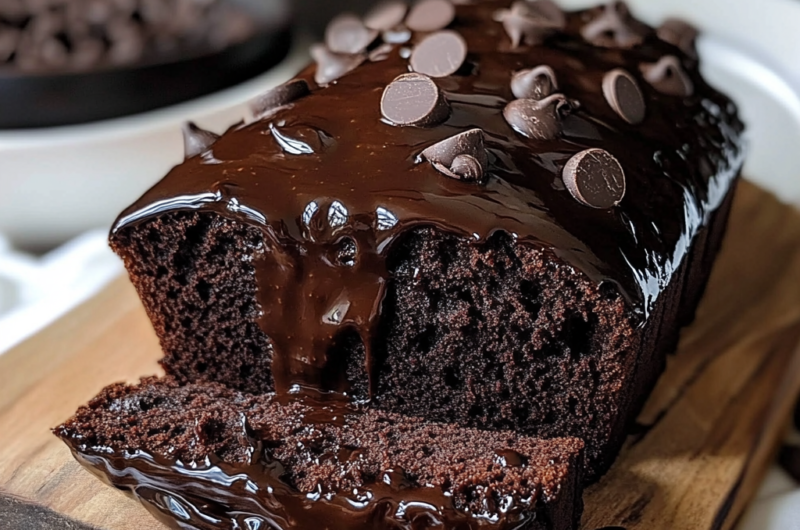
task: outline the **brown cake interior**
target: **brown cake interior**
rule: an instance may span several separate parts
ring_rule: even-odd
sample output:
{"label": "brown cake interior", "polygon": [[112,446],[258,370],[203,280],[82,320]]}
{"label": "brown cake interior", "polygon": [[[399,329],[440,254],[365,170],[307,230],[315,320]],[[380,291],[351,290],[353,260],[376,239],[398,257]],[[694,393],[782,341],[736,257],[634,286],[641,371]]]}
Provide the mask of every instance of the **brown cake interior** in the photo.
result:
{"label": "brown cake interior", "polygon": [[227,384],[239,390],[255,393],[273,391],[269,340],[255,323],[260,310],[256,301],[256,283],[253,262],[259,258],[263,244],[259,229],[230,222],[214,215],[191,213],[175,213],[154,220],[132,231],[124,231],[111,240],[112,248],[122,256],[160,340],[165,356],[161,363],[168,372],[183,382],[212,380]]}
{"label": "brown cake interior", "polygon": [[[211,456],[230,466],[247,468],[251,480],[260,481],[252,472],[254,464],[263,458],[263,463],[280,462],[279,479],[301,494],[343,494],[380,483],[412,492],[403,499],[413,501],[415,489],[445,492],[455,509],[464,514],[479,514],[488,520],[502,518],[510,502],[530,502],[526,511],[537,516],[540,525],[557,520],[577,524],[581,511],[581,499],[572,497],[580,482],[582,442],[576,439],[537,440],[512,433],[491,432],[434,423],[370,409],[362,410],[337,405],[311,406],[299,401],[281,405],[272,394],[248,395],[214,383],[179,385],[173,378],[149,378],[137,386],[118,384],[108,387],[65,424],[56,429],[56,433],[82,454],[106,455],[145,452],[184,465],[203,462]],[[172,479],[171,492],[181,484],[177,474]]]}
{"label": "brown cake interior", "polygon": [[[596,284],[554,256],[498,232],[484,244],[474,245],[432,229],[416,229],[395,245],[388,261],[393,274],[375,347],[380,362],[368,375],[363,346],[357,334],[342,334],[330,350],[326,378],[329,390],[347,389],[350,396],[364,401],[371,396],[373,405],[385,410],[483,429],[507,430],[538,437],[574,436],[587,442],[587,479],[592,480],[607,470],[624,439],[626,429],[664,366],[666,353],[677,343],[679,317],[686,321],[706,282],[727,221],[730,197],[698,239],[697,244],[643,328],[637,328],[625,303],[612,284]],[[121,231],[113,240],[114,247],[125,259],[132,278],[162,340],[164,368],[180,382],[215,381],[248,393],[272,392],[270,342],[255,322],[259,312],[254,263],[264,258],[261,231],[211,213],[176,212]]]}
{"label": "brown cake interior", "polygon": [[379,408],[482,428],[510,430],[545,437],[569,434],[586,440],[589,465],[595,465],[620,415],[619,405],[632,381],[639,341],[623,301],[611,284],[601,288],[552,255],[523,244],[516,244],[506,233],[496,233],[485,245],[473,246],[454,236],[445,236],[430,229],[412,233],[395,252],[394,280],[387,302],[387,334],[381,340],[386,351],[375,400]]}
{"label": "brown cake interior", "polygon": [[[384,360],[375,375],[375,403],[383,409],[481,428],[513,430],[550,437],[568,435],[583,437],[589,448],[601,447],[619,414],[617,405],[635,366],[636,340],[623,303],[613,288],[602,291],[580,274],[534,248],[515,244],[501,232],[484,245],[472,246],[453,236],[444,236],[430,228],[413,232],[394,250],[391,261],[396,277],[384,306],[384,322],[377,346]],[[256,325],[255,279],[252,264],[261,248],[258,231],[210,214],[176,213],[119,234],[115,244],[133,267],[132,275],[154,321],[166,353],[162,365],[182,382],[213,380],[247,392],[270,392],[268,340]],[[357,336],[343,336],[330,352],[329,379],[334,385],[345,377],[355,398],[369,398],[363,348]]]}

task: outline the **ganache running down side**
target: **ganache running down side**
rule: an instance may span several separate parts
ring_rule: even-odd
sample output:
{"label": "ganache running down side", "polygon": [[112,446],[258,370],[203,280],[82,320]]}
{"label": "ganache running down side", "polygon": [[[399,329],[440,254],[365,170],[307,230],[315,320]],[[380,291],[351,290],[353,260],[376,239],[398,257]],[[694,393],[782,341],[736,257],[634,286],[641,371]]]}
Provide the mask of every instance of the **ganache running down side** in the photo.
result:
{"label": "ganache running down side", "polygon": [[[612,464],[626,433],[677,343],[680,328],[692,320],[723,238],[743,157],[742,126],[733,103],[702,80],[691,25],[671,19],[656,30],[634,19],[622,2],[567,14],[550,1],[422,1],[410,7],[401,2],[385,2],[364,18],[344,14],[330,23],[324,43],[311,48],[315,64],[254,102],[254,119],[219,136],[190,125],[185,132],[187,159],[120,216],[111,233],[111,245],[123,259],[161,341],[168,380],[127,389],[129,422],[148,414],[140,398],[157,388],[167,402],[186,390],[231,393],[220,432],[236,418],[244,430],[255,408],[288,427],[329,406],[349,411],[311,420],[328,444],[342,446],[342,436],[385,436],[371,422],[391,421],[404,434],[391,439],[406,453],[373,459],[359,468],[356,486],[374,499],[383,495],[379,477],[393,461],[427,457],[415,429],[452,429],[478,452],[466,459],[493,459],[476,448],[520,442],[526,451],[554,451],[571,463],[555,474],[549,461],[527,453],[531,476],[502,479],[558,484],[528,504],[493,481],[455,501],[456,483],[405,469],[409,484],[427,485],[444,495],[426,504],[412,486],[393,513],[340,528],[498,528],[575,528],[579,520],[581,483],[595,481]],[[239,460],[228,461],[182,420],[163,429],[182,428],[209,452],[178,459],[166,444],[153,447],[140,437],[107,437],[92,416],[108,405],[110,387],[97,403],[57,430],[80,460],[117,486],[130,489],[162,517],[183,525],[163,497],[144,493],[135,484],[153,484],[186,510],[205,501],[226,521],[239,509],[218,486],[183,491],[184,467],[208,470],[214,457],[245,478],[248,472]],[[284,471],[270,476],[301,498],[319,494],[314,510],[349,510],[337,496],[354,483],[302,481],[302,477],[320,477],[320,466],[348,467],[353,452],[324,452],[304,458],[263,443],[255,461]],[[275,528],[300,528],[282,499],[260,496],[259,517]],[[416,520],[402,509],[418,501],[429,508]],[[443,442],[427,452],[460,452]],[[118,428],[111,414],[102,425]],[[278,523],[265,514],[286,514]]]}

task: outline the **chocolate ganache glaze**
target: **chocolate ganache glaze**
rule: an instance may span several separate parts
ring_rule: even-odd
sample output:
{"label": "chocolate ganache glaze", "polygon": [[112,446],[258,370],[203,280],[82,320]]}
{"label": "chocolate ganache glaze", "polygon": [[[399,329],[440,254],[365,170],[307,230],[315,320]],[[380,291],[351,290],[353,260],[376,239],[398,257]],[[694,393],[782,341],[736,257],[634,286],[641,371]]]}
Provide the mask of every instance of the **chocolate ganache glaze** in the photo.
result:
{"label": "chocolate ganache glaze", "polygon": [[[580,516],[582,501],[572,497],[580,479],[581,441],[574,439],[535,440],[510,433],[482,432],[369,410],[340,401],[319,401],[311,395],[283,404],[273,395],[249,396],[212,384],[177,387],[172,381],[152,378],[135,387],[114,384],[54,432],[66,442],[78,461],[103,481],[138,498],[161,521],[175,528],[264,530],[273,529],[381,530],[385,529],[534,530],[568,530]],[[416,443],[423,457],[399,447],[398,439]],[[223,437],[223,458],[205,453]],[[164,442],[158,438],[166,429],[176,433]],[[120,449],[128,444],[138,444],[136,449]],[[464,437],[477,443],[465,447]]]}
{"label": "chocolate ganache glaze", "polygon": [[[371,352],[389,276],[385,259],[394,242],[411,229],[429,225],[480,244],[498,230],[541,248],[598,283],[609,283],[619,291],[641,323],[645,323],[702,228],[724,198],[743,163],[742,125],[730,100],[706,84],[699,73],[697,57],[658,37],[656,31],[632,19],[622,3],[559,15],[551,2],[485,1],[456,6],[456,15],[441,41],[459,54],[465,42],[467,54],[461,65],[450,65],[448,57],[414,57],[414,49],[432,34],[413,33],[409,43],[386,46],[378,36],[362,52],[346,55],[319,48],[314,55],[320,63],[301,72],[298,95],[309,93],[274,109],[259,109],[262,119],[234,127],[201,154],[186,161],[120,216],[112,233],[169,211],[205,210],[262,228],[264,238],[263,256],[255,263],[262,315],[259,325],[272,342],[272,367],[276,390],[280,395],[300,386],[318,387],[329,343],[345,328],[355,328],[367,349],[367,372],[371,374]],[[410,58],[423,66],[435,86],[426,85],[432,119],[411,119],[415,125],[398,126],[382,116],[382,99],[387,86],[411,71]],[[450,160],[432,160],[422,152],[440,142],[474,129],[481,141],[454,143],[466,154],[451,153]],[[548,76],[520,81],[519,72],[547,65]]]}

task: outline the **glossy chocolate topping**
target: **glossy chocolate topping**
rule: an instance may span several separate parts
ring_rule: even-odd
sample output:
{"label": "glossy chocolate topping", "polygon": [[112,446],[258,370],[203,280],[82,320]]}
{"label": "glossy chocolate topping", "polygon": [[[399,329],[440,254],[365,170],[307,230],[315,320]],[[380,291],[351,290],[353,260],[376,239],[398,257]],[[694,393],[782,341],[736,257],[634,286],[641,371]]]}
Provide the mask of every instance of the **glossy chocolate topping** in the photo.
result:
{"label": "glossy chocolate topping", "polygon": [[[311,397],[282,406],[272,395],[249,396],[216,387],[175,389],[168,381],[151,379],[136,387],[111,386],[67,423],[55,429],[80,463],[103,481],[137,498],[159,519],[173,528],[265,530],[382,530],[386,529],[535,530],[571,528],[573,520],[552,522],[579,484],[581,442],[574,439],[539,441],[510,434],[488,433],[356,408],[343,402],[320,402]],[[221,436],[227,448],[221,457],[205,452]],[[182,434],[160,441],[157,433],[168,429]],[[194,391],[208,396],[195,400],[185,398]],[[424,471],[404,468],[410,465],[435,467]],[[164,419],[154,420],[147,415],[161,415]]]}
{"label": "glossy chocolate topping", "polygon": [[[479,244],[497,231],[506,231],[522,243],[539,246],[596,281],[611,283],[628,302],[632,313],[643,323],[687,254],[696,235],[722,201],[742,164],[741,126],[733,103],[703,82],[695,59],[633,19],[618,5],[567,14],[563,32],[549,24],[544,42],[522,38],[516,47],[503,26],[511,1],[485,1],[456,7],[456,18],[447,28],[464,38],[468,57],[453,75],[433,79],[449,108],[448,118],[423,127],[395,125],[381,116],[381,99],[388,85],[411,70],[408,57],[427,34],[414,33],[409,45],[395,45],[383,60],[371,61],[366,54],[344,55],[316,47],[317,61],[299,76],[311,86],[311,95],[294,100],[263,120],[233,128],[204,153],[179,166],[118,218],[114,232],[169,211],[202,209],[260,227],[264,234],[264,255],[256,265],[262,328],[273,342],[273,373],[278,393],[285,393],[295,385],[319,386],[329,344],[345,329],[354,328],[365,342],[368,373],[386,285],[392,279],[385,260],[394,242],[411,229],[429,225]],[[533,112],[535,100],[517,99],[511,89],[515,73],[545,65],[553,70],[559,102],[569,101],[569,113],[550,105],[547,134],[530,137],[510,125],[503,112],[516,99],[515,112]],[[603,150],[619,163],[625,181],[613,183],[612,196],[588,207],[561,178],[570,159],[590,148]],[[602,87],[607,73],[619,68],[629,73],[644,97],[645,114],[640,123],[631,124],[610,106]],[[455,153],[448,165],[436,165],[421,155],[430,146],[475,128],[484,132],[486,167],[471,153]],[[480,178],[451,178],[457,169],[466,175],[480,174]],[[550,20],[533,12],[522,13],[530,20]],[[447,19],[432,2],[426,8]],[[596,30],[609,25],[613,34]]]}
{"label": "glossy chocolate topping", "polygon": [[[108,484],[131,493],[141,501],[155,517],[171,527],[178,521],[184,526],[178,528],[215,529],[224,528],[268,529],[273,528],[305,530],[318,527],[325,520],[327,530],[351,530],[355,528],[367,530],[433,528],[430,523],[438,522],[441,528],[496,530],[513,530],[530,523],[531,517],[483,523],[477,520],[470,524],[470,516],[453,509],[451,500],[439,491],[426,488],[407,489],[402,487],[403,476],[397,477],[399,484],[374,483],[368,490],[329,496],[299,494],[280,479],[281,469],[279,462],[257,462],[250,466],[230,466],[212,459],[193,467],[142,451],[112,455],[84,449],[73,449],[75,459]],[[394,475],[386,472],[389,482]],[[408,519],[403,520],[409,507]]]}
{"label": "glossy chocolate topping", "polygon": [[[483,530],[510,530],[546,528],[545,524],[534,526],[538,509],[515,509],[494,517],[461,511],[454,507],[452,498],[438,488],[424,487],[409,487],[402,473],[386,471],[380,482],[375,482],[362,489],[326,495],[299,493],[281,479],[282,467],[278,461],[258,460],[250,465],[228,465],[213,457],[196,464],[187,464],[143,451],[117,452],[107,448],[91,448],[73,446],[68,443],[76,460],[104,482],[128,493],[142,502],[152,515],[170,527],[209,530],[224,528],[255,530],[307,530],[318,528],[329,530],[421,530],[434,529]],[[501,453],[497,459],[507,460]]]}

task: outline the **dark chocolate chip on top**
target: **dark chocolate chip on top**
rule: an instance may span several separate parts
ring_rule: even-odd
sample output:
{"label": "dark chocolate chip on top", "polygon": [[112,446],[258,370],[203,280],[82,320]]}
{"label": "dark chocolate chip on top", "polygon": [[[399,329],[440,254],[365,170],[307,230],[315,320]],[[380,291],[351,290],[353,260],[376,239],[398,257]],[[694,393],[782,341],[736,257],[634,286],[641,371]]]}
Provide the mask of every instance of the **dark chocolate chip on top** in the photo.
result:
{"label": "dark chocolate chip on top", "polygon": [[562,10],[553,2],[549,0],[526,1],[520,0],[513,3],[510,9],[501,10],[497,12],[495,18],[502,23],[512,42],[512,47],[516,48],[523,44],[532,46],[540,44],[549,36],[565,27],[566,19]]}
{"label": "dark chocolate chip on top", "polygon": [[456,156],[448,171],[461,180],[470,181],[477,181],[483,178],[484,174],[484,169],[478,159],[470,155],[464,154]]}
{"label": "dark chocolate chip on top", "polygon": [[207,152],[220,137],[219,135],[201,128],[192,122],[187,122],[182,128],[184,144],[184,155],[187,160],[194,157]]}
{"label": "dark chocolate chip on top", "polygon": [[299,79],[295,79],[273,88],[258,97],[251,105],[251,109],[255,118],[258,119],[266,117],[276,110],[310,94],[310,89],[308,84],[305,80]]}
{"label": "dark chocolate chip on top", "polygon": [[427,76],[417,73],[407,73],[399,76],[388,85],[384,91],[381,101],[381,112],[384,118],[395,125],[422,127],[436,125],[444,121],[449,117],[450,109],[443,95],[434,81]]}
{"label": "dark chocolate chip on top", "polygon": [[572,157],[566,165],[562,173],[563,180],[568,190],[577,201],[589,207],[599,209],[609,209],[618,205],[624,198],[626,191],[626,179],[624,171],[618,160],[608,152],[602,149],[593,148],[583,151]]}
{"label": "dark chocolate chip on top", "polygon": [[325,42],[329,50],[335,53],[346,54],[357,54],[362,52],[378,37],[379,33],[377,30],[367,28],[363,23],[360,18],[352,14],[342,14],[333,19],[327,27],[325,35]]}
{"label": "dark chocolate chip on top", "polygon": [[660,39],[674,45],[680,49],[690,57],[697,58],[696,42],[699,32],[693,25],[681,19],[673,18],[669,18],[662,23],[657,30],[657,34]]}
{"label": "dark chocolate chip on top", "polygon": [[403,0],[385,0],[377,5],[367,13],[364,18],[364,25],[368,28],[381,31],[389,31],[401,25],[408,11],[408,6]]}
{"label": "dark chocolate chip on top", "polygon": [[467,43],[457,32],[446,30],[429,35],[415,47],[410,58],[410,66],[416,72],[425,74],[432,77],[444,77],[454,74],[459,70],[466,59],[467,53]]}
{"label": "dark chocolate chip on top", "polygon": [[645,63],[641,65],[641,70],[646,81],[662,94],[679,97],[686,97],[691,96],[694,92],[694,84],[678,58],[674,56],[669,55],[662,58],[657,63]]}
{"label": "dark chocolate chip on top", "polygon": [[311,47],[310,53],[316,63],[317,67],[315,75],[315,82],[322,86],[327,85],[340,78],[355,69],[365,61],[366,57],[361,54],[341,54],[335,53],[328,49],[327,46],[318,44]]}
{"label": "dark chocolate chip on top", "polygon": [[558,85],[555,72],[548,66],[542,65],[535,68],[522,70],[514,74],[511,81],[511,88],[512,92],[516,98],[541,100],[551,95],[558,90]]}
{"label": "dark chocolate chip on top", "polygon": [[562,134],[562,120],[572,109],[572,105],[563,94],[554,94],[541,100],[531,99],[518,99],[511,102],[504,108],[503,115],[509,125],[519,133],[529,138],[537,140],[553,140]]}
{"label": "dark chocolate chip on top", "polygon": [[422,32],[430,32],[439,30],[444,28],[451,24],[455,18],[456,13],[453,3],[448,0],[421,0],[413,5],[405,21],[405,25],[413,31]]}
{"label": "dark chocolate chip on top", "polygon": [[484,132],[480,129],[473,129],[445,139],[429,147],[422,152],[421,156],[428,161],[441,173],[452,178],[469,181],[481,181],[485,175],[488,164],[488,156],[485,145]]}
{"label": "dark chocolate chip on top", "polygon": [[624,2],[612,1],[599,9],[598,15],[581,29],[581,33],[584,39],[597,46],[612,48],[632,48],[641,44],[649,30],[645,25],[633,18],[628,7]]}
{"label": "dark chocolate chip on top", "polygon": [[646,110],[644,96],[636,81],[629,73],[622,69],[616,69],[607,73],[604,78],[602,87],[605,98],[611,108],[621,117],[630,124],[639,124],[644,120]]}

